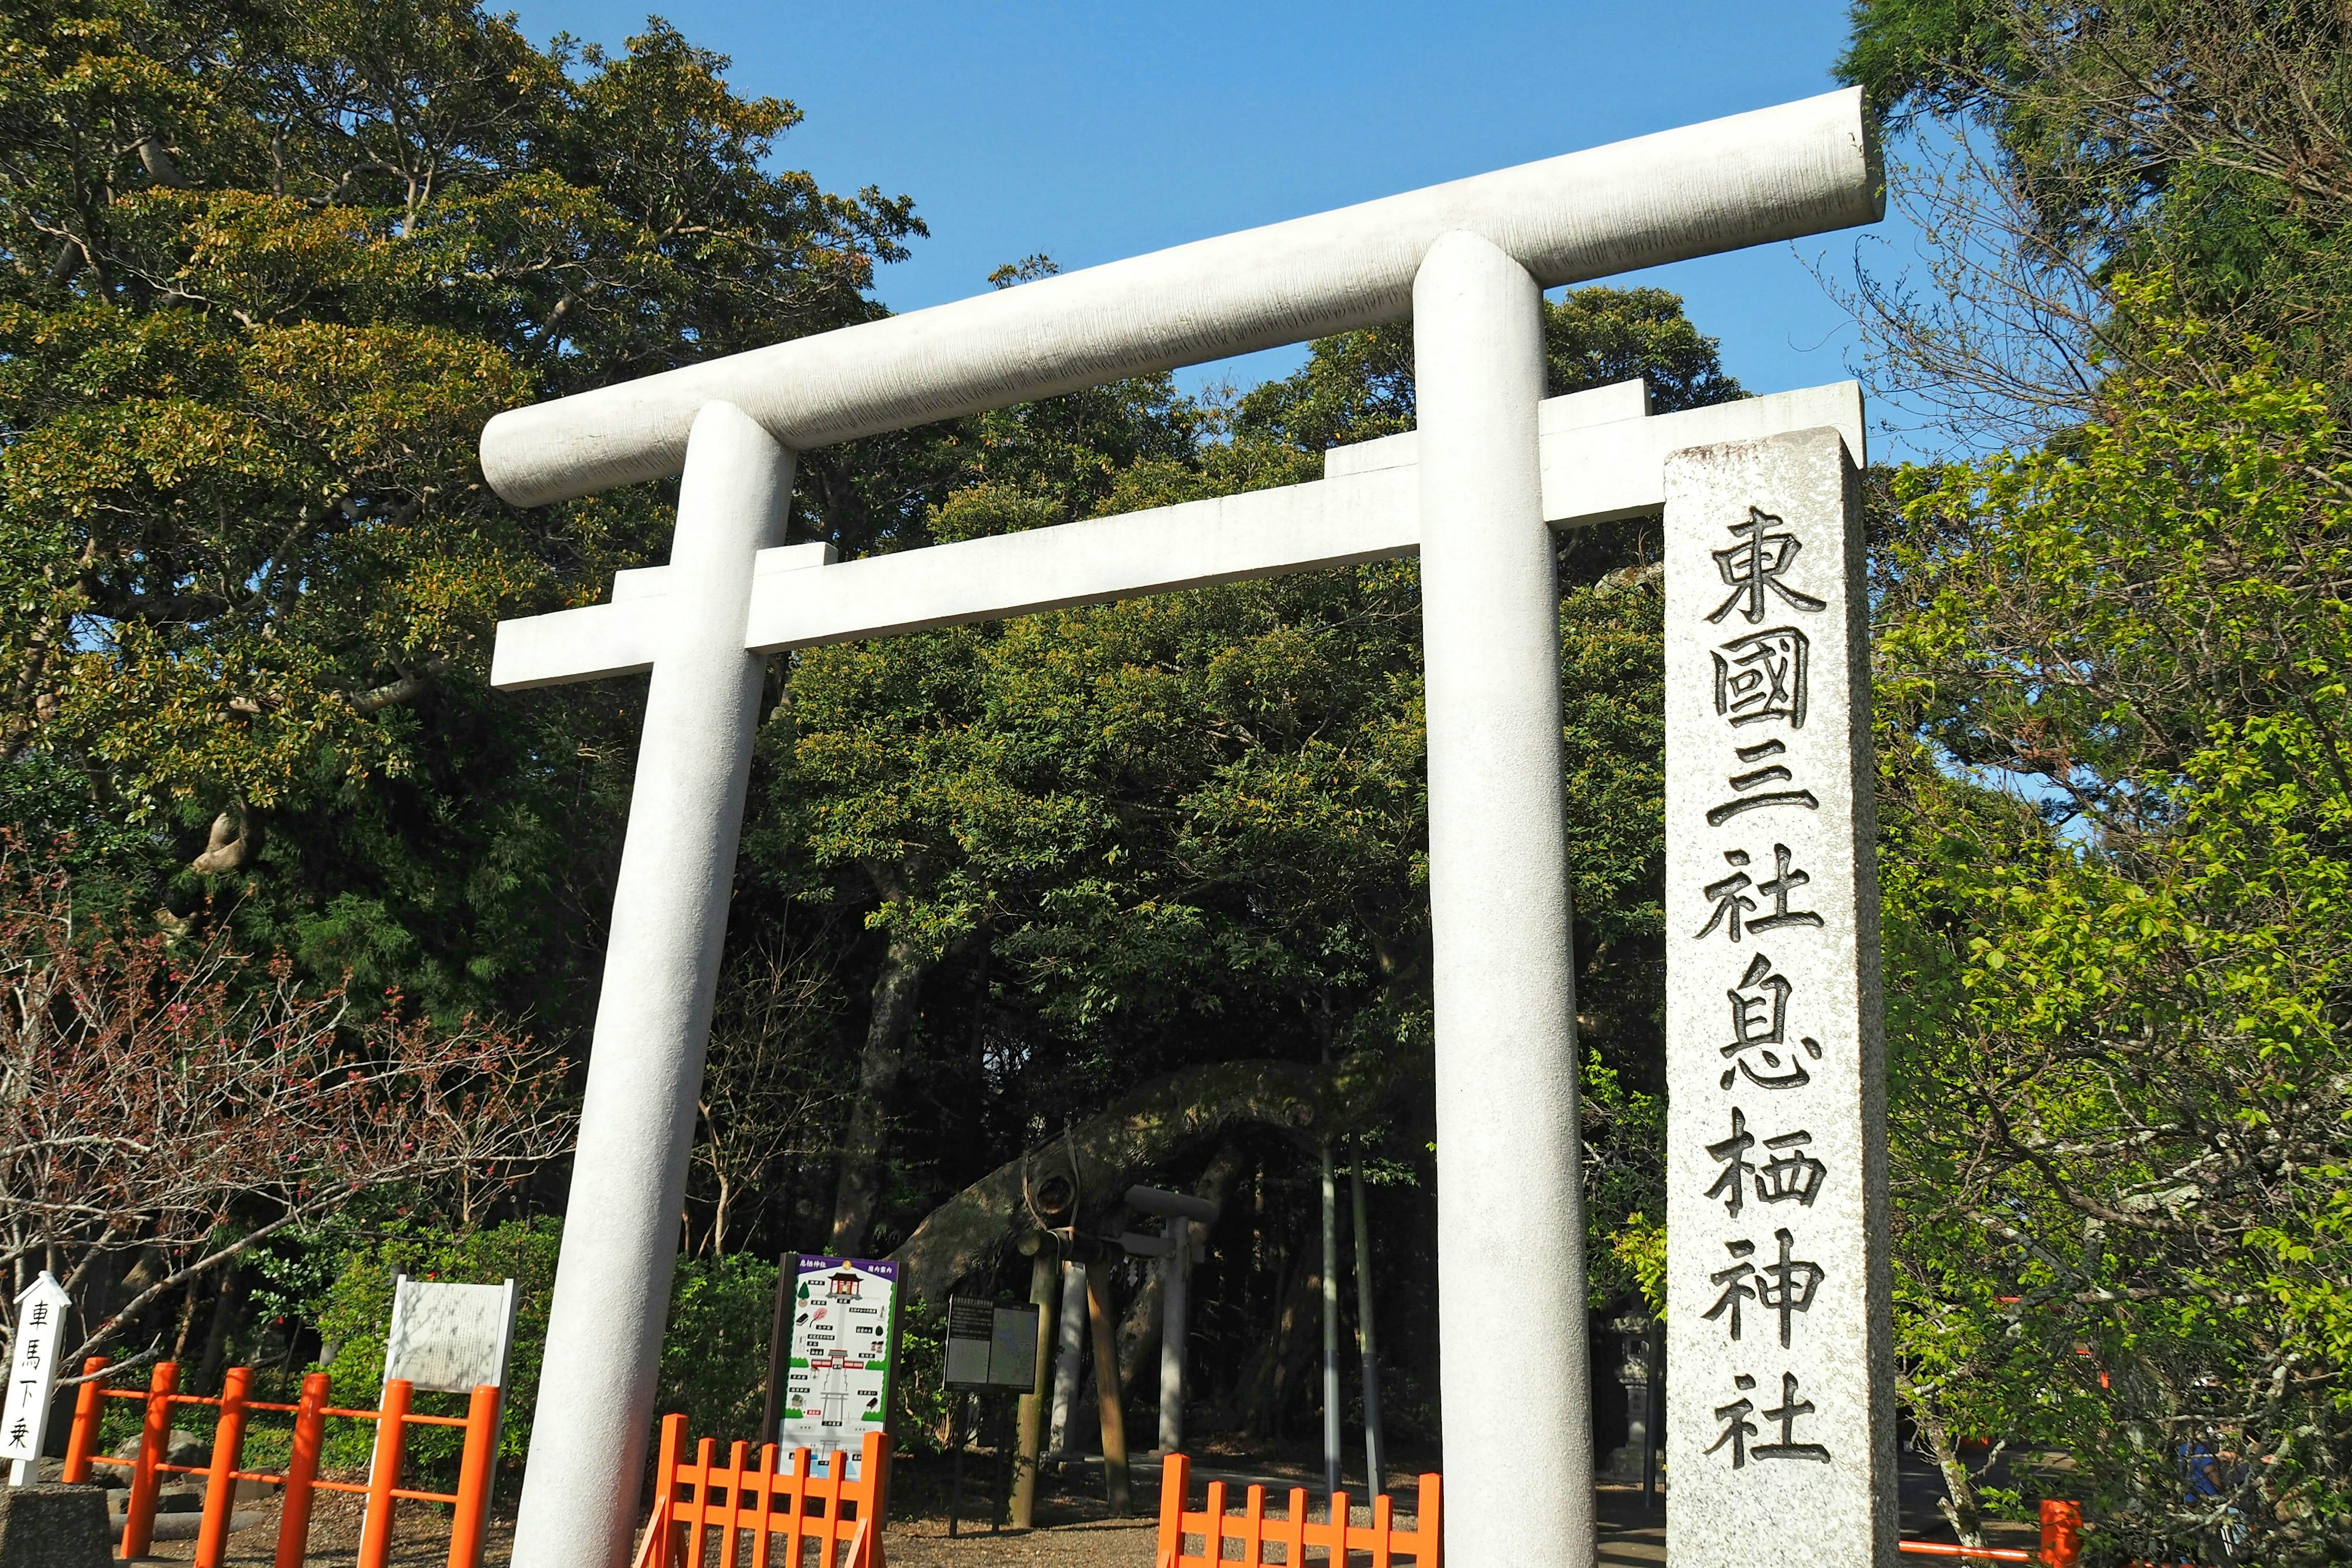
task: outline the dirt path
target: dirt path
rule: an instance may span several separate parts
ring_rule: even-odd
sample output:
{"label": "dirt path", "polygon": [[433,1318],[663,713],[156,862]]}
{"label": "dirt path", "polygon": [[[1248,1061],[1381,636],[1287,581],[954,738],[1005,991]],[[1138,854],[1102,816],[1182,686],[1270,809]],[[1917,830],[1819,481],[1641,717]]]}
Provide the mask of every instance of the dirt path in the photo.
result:
{"label": "dirt path", "polygon": [[[1073,1470],[1041,1500],[1039,1529],[990,1531],[980,1468],[967,1478],[968,1502],[958,1537],[948,1536],[946,1468],[936,1461],[914,1459],[899,1466],[887,1538],[889,1560],[898,1568],[1153,1568],[1158,1471],[1138,1464],[1134,1518],[1112,1519],[1088,1474]],[[1637,1489],[1606,1486],[1599,1490],[1600,1568],[1660,1568],[1666,1562],[1663,1511],[1644,1510]],[[363,1503],[355,1496],[320,1493],[314,1512],[306,1568],[349,1568],[356,1555]],[[439,1506],[404,1504],[396,1529],[392,1560],[396,1568],[439,1568],[448,1558],[448,1514]],[[1197,1473],[1227,1479],[1234,1492],[1255,1479],[1278,1496],[1293,1485],[1315,1485],[1315,1479],[1293,1457],[1205,1456]],[[1908,1538],[1951,1539],[1934,1513],[1934,1474],[1910,1462],[1904,1467],[1904,1533]],[[275,1494],[247,1505],[260,1519],[230,1538],[227,1562],[241,1565],[268,1564],[274,1557],[279,1508]],[[494,1516],[487,1543],[485,1568],[504,1568],[511,1554],[512,1519]],[[2030,1525],[2004,1525],[1990,1531],[2000,1545],[2033,1545],[2037,1534]],[[188,1561],[194,1556],[192,1540],[156,1542],[150,1561]],[[1399,1475],[1390,1482],[1400,1505],[1410,1505],[1414,1484]]]}

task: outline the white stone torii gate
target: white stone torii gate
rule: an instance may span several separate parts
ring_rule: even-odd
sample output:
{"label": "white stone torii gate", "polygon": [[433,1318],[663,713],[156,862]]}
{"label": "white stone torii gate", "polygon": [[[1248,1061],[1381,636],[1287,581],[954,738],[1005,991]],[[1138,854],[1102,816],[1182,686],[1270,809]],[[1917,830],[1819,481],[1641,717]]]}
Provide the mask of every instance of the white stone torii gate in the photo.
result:
{"label": "white stone torii gate", "polygon": [[[1878,219],[1884,196],[1859,94],[1846,90],[1035,282],[500,415],[483,433],[484,473],[506,500],[529,506],[682,472],[670,564],[619,574],[611,603],[500,625],[491,681],[503,689],[652,671],[515,1550],[517,1568],[620,1568],[628,1553],[763,670],[772,651],[1402,554],[1421,555],[1429,753],[1443,1378],[1450,1554],[1467,1565],[1593,1561],[1579,1116],[1550,528],[1656,510],[1670,452],[1827,426],[1862,451],[1860,396],[1851,384],[1650,418],[1638,383],[1543,401],[1543,288]],[[1329,453],[1324,481],[843,563],[824,544],[782,545],[797,450],[1412,315],[1415,331],[1418,430]]]}

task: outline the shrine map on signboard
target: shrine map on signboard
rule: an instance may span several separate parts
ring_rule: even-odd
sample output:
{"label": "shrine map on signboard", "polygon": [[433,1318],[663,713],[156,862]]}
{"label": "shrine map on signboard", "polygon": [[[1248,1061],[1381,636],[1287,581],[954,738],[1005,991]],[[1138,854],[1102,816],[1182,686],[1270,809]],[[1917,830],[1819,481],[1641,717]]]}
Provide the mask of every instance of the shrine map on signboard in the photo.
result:
{"label": "shrine map on signboard", "polygon": [[856,1456],[866,1433],[886,1429],[895,1348],[897,1265],[893,1262],[795,1254],[789,1259],[796,1276],[786,1384],[779,1422],[778,1443],[784,1452],[802,1447],[819,1454],[842,1450]]}

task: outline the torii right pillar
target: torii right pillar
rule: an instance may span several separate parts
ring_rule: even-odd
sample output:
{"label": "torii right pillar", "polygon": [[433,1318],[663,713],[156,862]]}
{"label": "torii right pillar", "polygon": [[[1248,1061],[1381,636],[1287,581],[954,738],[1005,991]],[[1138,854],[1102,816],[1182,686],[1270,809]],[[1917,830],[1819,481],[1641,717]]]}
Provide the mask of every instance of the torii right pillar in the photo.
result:
{"label": "torii right pillar", "polygon": [[1857,472],[1837,431],[1820,429],[1678,452],[1667,460],[1664,495],[1668,1143],[1668,1548],[1676,1568],[1895,1568],[1897,1522],[1883,1042],[1864,556]]}

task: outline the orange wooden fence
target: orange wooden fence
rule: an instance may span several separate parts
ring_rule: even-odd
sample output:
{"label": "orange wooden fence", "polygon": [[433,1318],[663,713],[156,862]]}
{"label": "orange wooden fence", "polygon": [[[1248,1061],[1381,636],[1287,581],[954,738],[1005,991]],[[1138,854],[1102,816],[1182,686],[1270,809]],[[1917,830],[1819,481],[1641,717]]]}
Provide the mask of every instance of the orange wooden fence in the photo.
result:
{"label": "orange wooden fence", "polygon": [[[1372,1499],[1370,1526],[1351,1524],[1346,1495],[1333,1494],[1320,1523],[1309,1519],[1309,1495],[1305,1488],[1290,1489],[1286,1514],[1277,1520],[1265,1517],[1265,1488],[1249,1485],[1242,1514],[1227,1516],[1225,1482],[1207,1482],[1205,1508],[1197,1513],[1186,1510],[1192,1467],[1186,1455],[1171,1454],[1163,1463],[1156,1568],[1221,1568],[1237,1562],[1223,1552],[1227,1543],[1239,1543],[1238,1563],[1249,1568],[1265,1568],[1265,1547],[1280,1544],[1286,1568],[1303,1568],[1307,1550],[1321,1549],[1330,1568],[1345,1568],[1350,1550],[1370,1552],[1372,1568],[1389,1568],[1399,1552],[1412,1557],[1419,1568],[1442,1568],[1442,1480],[1437,1473],[1420,1475],[1414,1530],[1400,1530],[1392,1523],[1391,1497],[1383,1493]],[[1200,1536],[1204,1545],[1199,1553],[1185,1552],[1186,1539]]]}
{"label": "orange wooden fence", "polygon": [[835,1568],[837,1547],[849,1546],[845,1568],[886,1568],[881,1529],[887,1513],[890,1448],[887,1435],[866,1434],[855,1480],[846,1476],[848,1455],[835,1452],[822,1473],[806,1447],[793,1452],[787,1470],[776,1471],[777,1447],[763,1444],[749,1467],[747,1444],[734,1442],[725,1466],[714,1462],[714,1439],[700,1438],[692,1460],[686,1458],[687,1417],[673,1414],[663,1421],[656,1464],[655,1508],[636,1560],[637,1568],[702,1568],[707,1545],[715,1542],[719,1564],[730,1568],[738,1562],[738,1534],[750,1534],[751,1568],[802,1568],[804,1546],[816,1547],[815,1568]]}
{"label": "orange wooden fence", "polygon": [[[329,1406],[330,1379],[322,1373],[305,1376],[299,1403],[288,1405],[249,1399],[250,1370],[229,1368],[218,1398],[179,1394],[175,1363],[157,1363],[145,1391],[107,1389],[100,1379],[107,1359],[91,1358],[84,1363],[62,1479],[84,1483],[96,1464],[131,1470],[130,1497],[119,1553],[125,1560],[148,1554],[163,1474],[205,1475],[207,1484],[194,1557],[198,1568],[219,1568],[225,1557],[237,1481],[261,1482],[285,1488],[275,1568],[302,1568],[316,1490],[364,1494],[368,1503],[358,1559],[359,1568],[382,1568],[387,1563],[396,1505],[402,1500],[454,1505],[448,1568],[479,1568],[497,1436],[499,1390],[477,1386],[464,1418],[412,1413],[412,1384],[404,1379],[387,1384],[380,1411]],[[466,1430],[457,1492],[447,1494],[402,1488],[399,1479],[408,1426],[451,1426]],[[378,1423],[371,1479],[363,1484],[319,1479],[317,1474],[326,1420],[329,1416]],[[294,1416],[290,1457],[283,1474],[238,1468],[248,1414],[256,1411],[287,1413]],[[209,1405],[218,1408],[209,1465],[194,1468],[164,1462],[175,1405]],[[143,1423],[137,1458],[121,1460],[97,1453],[102,1402],[106,1397],[143,1401]]]}

